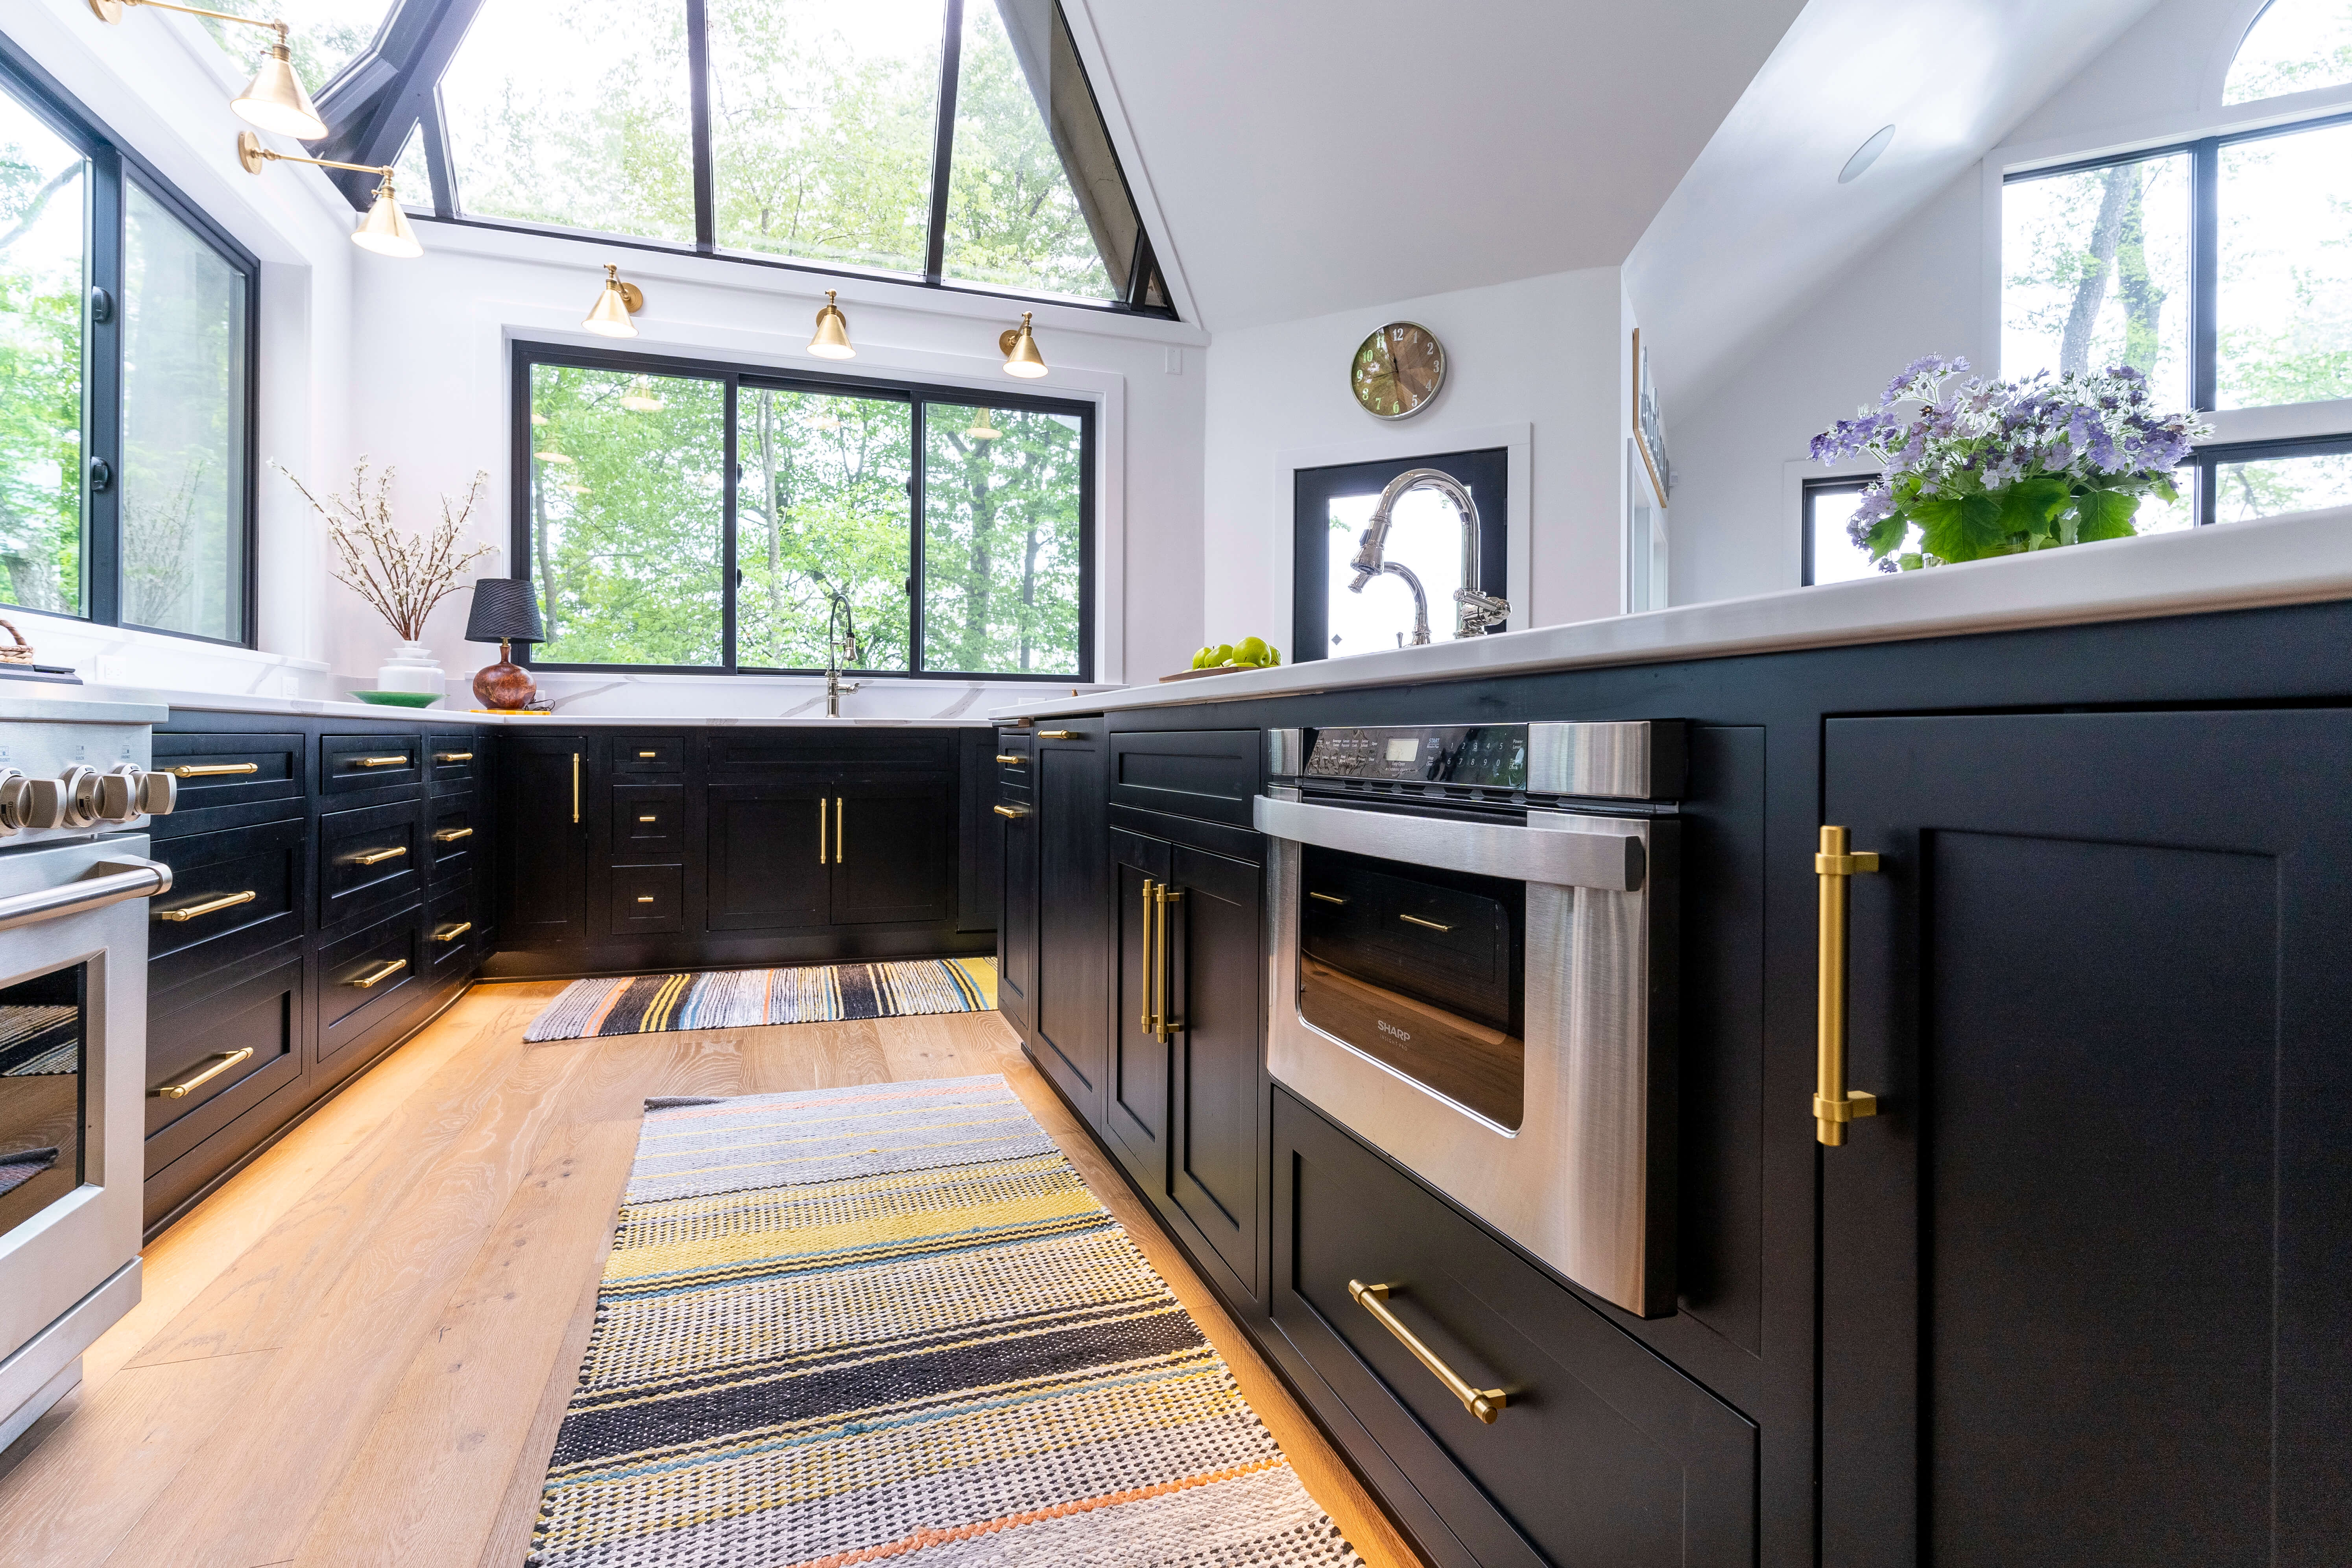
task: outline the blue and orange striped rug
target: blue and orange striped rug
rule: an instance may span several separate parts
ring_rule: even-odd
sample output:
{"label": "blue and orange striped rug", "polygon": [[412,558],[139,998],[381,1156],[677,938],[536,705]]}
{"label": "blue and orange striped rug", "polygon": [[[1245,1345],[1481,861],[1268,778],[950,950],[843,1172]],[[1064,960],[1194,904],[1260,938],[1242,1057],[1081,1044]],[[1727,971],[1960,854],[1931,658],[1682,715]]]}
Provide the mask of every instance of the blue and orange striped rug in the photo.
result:
{"label": "blue and orange striped rug", "polygon": [[993,962],[986,957],[847,963],[790,968],[681,973],[576,981],[535,1018],[523,1036],[528,1043],[620,1035],[795,1023],[840,1021],[993,1010],[997,980]]}

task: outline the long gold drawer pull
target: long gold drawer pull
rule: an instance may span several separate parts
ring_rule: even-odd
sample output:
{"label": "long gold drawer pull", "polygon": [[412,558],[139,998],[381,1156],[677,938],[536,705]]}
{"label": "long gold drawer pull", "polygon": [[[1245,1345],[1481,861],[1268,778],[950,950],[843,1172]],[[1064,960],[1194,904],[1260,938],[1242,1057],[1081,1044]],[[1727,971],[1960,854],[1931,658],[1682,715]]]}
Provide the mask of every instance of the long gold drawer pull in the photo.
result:
{"label": "long gold drawer pull", "polygon": [[1010,766],[1023,766],[1027,759],[1016,754],[1000,753],[995,756],[995,761],[1000,764]]}
{"label": "long gold drawer pull", "polygon": [[572,822],[576,825],[581,821],[581,754],[576,752],[571,754],[572,774]]}
{"label": "long gold drawer pull", "polygon": [[828,864],[828,816],[829,804],[827,798],[820,796],[819,865],[824,866]]}
{"label": "long gold drawer pull", "polygon": [[1879,856],[1874,852],[1850,852],[1848,828],[1824,825],[1814,866],[1819,879],[1819,942],[1817,1090],[1812,1103],[1818,1143],[1832,1148],[1846,1142],[1846,1124],[1852,1120],[1874,1116],[1877,1107],[1874,1094],[1847,1089],[1847,1064],[1849,880],[1852,876],[1879,871]]}
{"label": "long gold drawer pull", "polygon": [[1347,898],[1311,891],[1307,895],[1313,900],[1335,905],[1345,905],[1348,901]]}
{"label": "long gold drawer pull", "polygon": [[834,858],[836,866],[845,863],[845,800],[842,797],[835,797],[835,834]]}
{"label": "long gold drawer pull", "polygon": [[362,756],[348,758],[348,765],[360,768],[403,767],[409,765],[410,758],[405,754]]}
{"label": "long gold drawer pull", "polygon": [[472,930],[473,922],[467,921],[436,928],[431,934],[434,941],[446,943],[453,941]]}
{"label": "long gold drawer pull", "polygon": [[1452,926],[1405,914],[1401,913],[1399,917],[1401,921],[1437,931],[1447,932],[1455,928]]}
{"label": "long gold drawer pull", "polygon": [[219,776],[250,774],[259,772],[258,763],[249,763],[203,764],[184,764],[173,767],[168,771],[174,776],[182,779]]}
{"label": "long gold drawer pull", "polygon": [[452,843],[470,837],[475,831],[469,826],[436,830],[432,836],[436,843]]}
{"label": "long gold drawer pull", "polygon": [[258,894],[251,889],[210,899],[199,903],[176,909],[157,910],[154,915],[158,920],[176,923],[183,922],[255,900]]}
{"label": "long gold drawer pull", "polygon": [[1153,984],[1155,1033],[1162,1044],[1171,1043],[1174,1034],[1183,1026],[1171,1007],[1170,906],[1181,901],[1182,890],[1162,882],[1154,888],[1152,894],[1156,915],[1155,973]]}
{"label": "long gold drawer pull", "polygon": [[1037,738],[1047,740],[1072,740],[1081,738],[1079,732],[1067,730],[1037,731]]}
{"label": "long gold drawer pull", "polygon": [[650,904],[656,901],[655,896],[649,895],[636,896],[635,901],[639,904]]}
{"label": "long gold drawer pull", "polygon": [[1009,819],[1018,819],[1029,815],[1025,809],[998,804],[992,806],[993,813]]}
{"label": "long gold drawer pull", "polygon": [[1507,1390],[1476,1388],[1456,1373],[1391,1313],[1385,1303],[1393,1287],[1388,1284],[1367,1285],[1351,1279],[1349,1283],[1349,1294],[1423,1364],[1469,1412],[1483,1423],[1492,1425],[1507,1404]]}
{"label": "long gold drawer pull", "polygon": [[452,763],[468,762],[474,759],[474,752],[436,752],[434,757],[436,763]]}
{"label": "long gold drawer pull", "polygon": [[212,1079],[252,1057],[255,1049],[249,1047],[218,1056],[205,1068],[194,1076],[179,1083],[157,1088],[152,1092],[157,1097],[174,1100],[183,1098]]}
{"label": "long gold drawer pull", "polygon": [[408,964],[408,959],[402,958],[383,961],[383,965],[373,973],[347,982],[353,987],[364,989],[372,988],[404,970]]}
{"label": "long gold drawer pull", "polygon": [[1154,921],[1156,880],[1145,876],[1141,887],[1141,938],[1139,961],[1141,1005],[1138,1026],[1141,1033],[1157,1037],[1160,1027],[1154,1006],[1155,961]]}
{"label": "long gold drawer pull", "polygon": [[352,857],[352,864],[369,866],[405,856],[408,852],[407,846],[402,845]]}

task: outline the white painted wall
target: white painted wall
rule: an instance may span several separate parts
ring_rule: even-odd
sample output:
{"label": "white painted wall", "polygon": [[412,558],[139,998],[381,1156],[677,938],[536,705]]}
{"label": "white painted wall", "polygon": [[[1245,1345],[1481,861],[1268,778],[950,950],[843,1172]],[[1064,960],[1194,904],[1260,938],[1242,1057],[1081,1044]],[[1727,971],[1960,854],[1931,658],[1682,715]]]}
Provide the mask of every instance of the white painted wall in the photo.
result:
{"label": "white painted wall", "polygon": [[[1677,483],[1672,499],[1674,602],[1689,603],[1784,589],[1801,581],[1801,544],[1796,479],[1829,471],[1805,464],[1810,437],[1877,396],[1891,375],[1920,353],[1962,354],[1981,373],[1998,371],[1998,180],[2002,168],[2158,142],[2332,105],[2352,108],[2352,91],[2306,93],[2226,114],[2218,107],[2226,68],[2263,0],[2164,0],[2014,126],[1981,163],[1944,185],[1885,239],[1848,262],[1731,372],[1712,382],[1692,406],[1666,406]],[[2248,421],[2244,435],[2273,433]]]}
{"label": "white painted wall", "polygon": [[[1261,634],[1292,652],[1293,473],[1297,468],[1496,446],[1511,447],[1512,628],[1614,615],[1622,607],[1622,439],[1630,395],[1629,318],[1614,267],[1564,272],[1285,323],[1219,331],[1209,353],[1202,530],[1204,615],[1198,641],[1224,641]],[[1354,400],[1348,379],[1353,352],[1372,329],[1395,319],[1426,325],[1445,347],[1449,365],[1444,387],[1425,411],[1394,425],[1370,416]]]}

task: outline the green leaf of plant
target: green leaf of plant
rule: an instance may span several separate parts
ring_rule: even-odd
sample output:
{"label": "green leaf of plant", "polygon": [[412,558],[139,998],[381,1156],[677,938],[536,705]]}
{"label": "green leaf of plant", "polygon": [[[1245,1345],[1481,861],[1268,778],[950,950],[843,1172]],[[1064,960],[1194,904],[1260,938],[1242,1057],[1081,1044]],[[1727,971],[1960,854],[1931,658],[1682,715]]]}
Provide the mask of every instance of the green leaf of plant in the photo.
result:
{"label": "green leaf of plant", "polygon": [[2000,524],[2002,533],[2032,536],[2051,533],[2053,521],[2069,500],[2069,490],[2064,479],[2045,476],[2019,480],[2006,488],[1999,497]]}
{"label": "green leaf of plant", "polygon": [[1910,519],[1901,511],[1896,511],[1878,521],[1866,533],[1864,542],[1874,559],[1882,559],[1898,548],[1908,530]]}
{"label": "green leaf of plant", "polygon": [[1916,500],[1908,510],[1921,529],[1926,551],[1946,559],[1967,559],[1973,553],[1967,542],[1968,532],[1963,501],[1941,496]]}
{"label": "green leaf of plant", "polygon": [[2075,498],[2074,510],[2079,520],[2078,537],[2084,542],[2135,536],[2137,531],[2134,520],[2140,498],[2116,489],[2093,489]]}
{"label": "green leaf of plant", "polygon": [[1986,494],[1966,496],[1956,503],[1954,518],[1943,541],[1931,532],[1926,541],[1927,552],[1948,562],[1967,561],[1997,552],[2007,536],[2001,503]]}

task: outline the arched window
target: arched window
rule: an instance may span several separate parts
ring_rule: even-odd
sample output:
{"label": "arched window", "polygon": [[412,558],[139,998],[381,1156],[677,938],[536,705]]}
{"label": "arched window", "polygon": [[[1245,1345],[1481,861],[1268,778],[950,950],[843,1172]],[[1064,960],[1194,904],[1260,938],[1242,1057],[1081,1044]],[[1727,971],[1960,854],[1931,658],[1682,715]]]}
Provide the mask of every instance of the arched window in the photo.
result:
{"label": "arched window", "polygon": [[2237,104],[2320,88],[2352,83],[2352,0],[2271,0],[2251,26],[2229,71],[2222,98],[2225,104]]}

